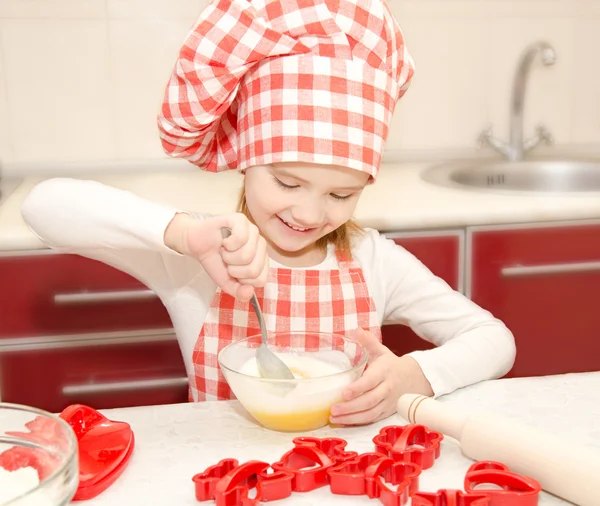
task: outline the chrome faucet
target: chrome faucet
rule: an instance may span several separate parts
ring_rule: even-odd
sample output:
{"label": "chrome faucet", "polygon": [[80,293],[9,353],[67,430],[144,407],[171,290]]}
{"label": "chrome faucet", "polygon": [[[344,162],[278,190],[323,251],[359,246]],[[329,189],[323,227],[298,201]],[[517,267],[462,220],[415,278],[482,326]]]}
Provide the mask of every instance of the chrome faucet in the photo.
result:
{"label": "chrome faucet", "polygon": [[547,42],[541,41],[527,47],[522,54],[514,76],[510,112],[510,139],[508,143],[493,137],[491,125],[479,135],[478,142],[480,146],[487,144],[510,161],[518,161],[523,159],[525,154],[542,142],[553,144],[553,139],[549,131],[543,126],[538,126],[535,135],[527,140],[523,138],[523,115],[526,85],[529,72],[534,59],[539,53],[543,64],[547,66],[553,65],[556,60],[556,53],[553,47]]}

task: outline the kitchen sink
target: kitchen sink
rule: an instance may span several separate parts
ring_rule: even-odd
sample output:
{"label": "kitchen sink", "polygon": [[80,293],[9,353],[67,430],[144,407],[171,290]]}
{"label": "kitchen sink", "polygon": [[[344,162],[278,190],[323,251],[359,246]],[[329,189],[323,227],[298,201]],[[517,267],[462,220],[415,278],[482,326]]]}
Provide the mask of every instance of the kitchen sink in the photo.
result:
{"label": "kitchen sink", "polygon": [[420,176],[423,180],[435,185],[452,188],[517,193],[521,192],[544,193],[573,193],[600,192],[600,161],[580,160],[529,160],[512,162],[508,161],[487,161],[453,162],[435,165],[424,170]]}

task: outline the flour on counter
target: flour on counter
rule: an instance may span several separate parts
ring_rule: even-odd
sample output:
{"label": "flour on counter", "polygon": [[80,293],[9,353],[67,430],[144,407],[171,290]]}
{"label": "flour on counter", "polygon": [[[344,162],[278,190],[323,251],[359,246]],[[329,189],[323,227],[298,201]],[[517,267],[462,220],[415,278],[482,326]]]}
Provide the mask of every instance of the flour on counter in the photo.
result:
{"label": "flour on counter", "polygon": [[[34,489],[39,485],[39,479],[37,471],[32,467],[26,467],[13,471],[8,471],[0,466],[0,506],[4,505]],[[18,502],[18,506],[53,506],[50,501],[37,495],[37,497],[25,498]]]}

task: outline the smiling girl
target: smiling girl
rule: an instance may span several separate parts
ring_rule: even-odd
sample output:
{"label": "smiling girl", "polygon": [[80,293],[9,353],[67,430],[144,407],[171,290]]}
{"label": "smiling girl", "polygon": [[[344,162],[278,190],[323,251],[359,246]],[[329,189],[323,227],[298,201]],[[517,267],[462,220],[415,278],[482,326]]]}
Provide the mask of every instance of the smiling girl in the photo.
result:
{"label": "smiling girl", "polygon": [[[502,322],[451,288],[405,250],[373,229],[363,229],[351,220],[364,187],[375,182],[395,105],[410,83],[414,70],[400,31],[384,0],[214,0],[203,12],[182,47],[166,90],[157,125],[166,154],[185,159],[207,171],[240,170],[245,178],[238,212],[223,216],[197,215],[151,202],[133,194],[90,181],[53,178],[34,187],[23,206],[23,216],[33,231],[50,247],[103,261],[138,278],[158,294],[171,316],[188,373],[191,401],[234,398],[215,360],[219,350],[232,341],[260,332],[248,300],[255,292],[262,305],[268,330],[325,332],[352,335],[367,347],[371,359],[362,377],[343,391],[344,400],[331,408],[331,422],[362,425],[393,414],[398,396],[408,392],[439,396],[475,382],[501,376],[511,369],[515,355],[514,338]],[[437,347],[397,357],[381,343],[381,324],[406,324]],[[221,227],[231,227],[232,235],[222,240]]]}

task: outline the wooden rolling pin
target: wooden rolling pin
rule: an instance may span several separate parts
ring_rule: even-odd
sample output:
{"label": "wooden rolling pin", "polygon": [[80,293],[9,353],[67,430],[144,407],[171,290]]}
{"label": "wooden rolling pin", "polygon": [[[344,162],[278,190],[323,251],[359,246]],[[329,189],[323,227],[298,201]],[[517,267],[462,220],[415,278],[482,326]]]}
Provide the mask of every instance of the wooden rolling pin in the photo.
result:
{"label": "wooden rolling pin", "polygon": [[397,404],[397,413],[409,422],[424,425],[431,429],[458,440],[465,455],[475,460],[490,460],[499,461],[509,467],[511,471],[536,479],[545,491],[560,497],[579,506],[600,506],[600,452],[595,452],[589,447],[577,443],[578,433],[567,434],[568,438],[562,438],[497,414],[485,412],[465,413],[455,407],[424,396],[413,394],[402,395]]}

